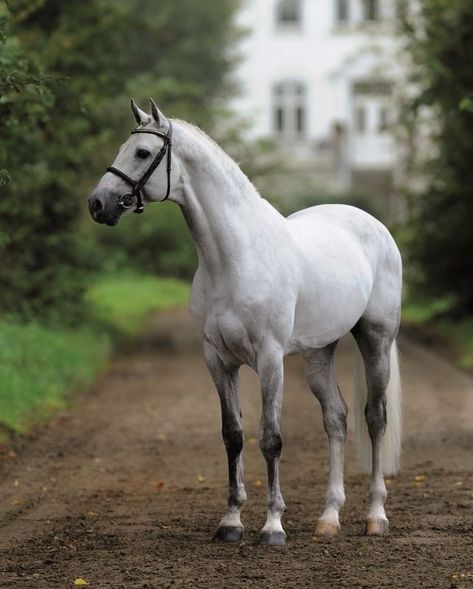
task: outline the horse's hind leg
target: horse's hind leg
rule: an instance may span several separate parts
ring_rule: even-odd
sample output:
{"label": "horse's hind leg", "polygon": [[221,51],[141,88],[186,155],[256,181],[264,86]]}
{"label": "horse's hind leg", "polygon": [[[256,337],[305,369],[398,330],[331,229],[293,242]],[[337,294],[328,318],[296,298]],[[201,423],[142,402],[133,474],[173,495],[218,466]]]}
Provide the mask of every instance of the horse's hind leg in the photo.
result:
{"label": "horse's hind leg", "polygon": [[390,353],[394,338],[394,334],[383,325],[362,319],[355,327],[352,332],[358,344],[365,366],[367,388],[368,392],[365,413],[372,449],[372,469],[366,531],[367,535],[383,535],[388,533],[389,525],[385,512],[384,505],[387,497],[387,493],[383,475],[382,456],[382,442],[387,423],[386,404],[386,390],[388,386],[390,374]]}
{"label": "horse's hind leg", "polygon": [[332,536],[337,534],[340,528],[339,517],[339,512],[345,501],[343,474],[344,452],[344,444],[346,437],[346,425],[347,407],[342,397],[334,376],[334,353],[336,346],[336,342],[324,348],[305,355],[305,368],[307,377],[311,390],[321,403],[323,414],[324,425],[329,441],[330,464],[329,481],[326,496],[326,504],[316,529],[316,535]]}
{"label": "horse's hind leg", "polygon": [[208,368],[213,379],[220,399],[222,419],[222,433],[228,460],[229,489],[228,506],[227,511],[221,520],[213,539],[229,542],[236,542],[242,539],[244,530],[240,517],[241,510],[246,500],[246,495],[244,484],[242,453],[243,445],[243,435],[239,394],[238,366],[228,365],[221,360],[216,351],[211,345],[204,344],[204,352]]}

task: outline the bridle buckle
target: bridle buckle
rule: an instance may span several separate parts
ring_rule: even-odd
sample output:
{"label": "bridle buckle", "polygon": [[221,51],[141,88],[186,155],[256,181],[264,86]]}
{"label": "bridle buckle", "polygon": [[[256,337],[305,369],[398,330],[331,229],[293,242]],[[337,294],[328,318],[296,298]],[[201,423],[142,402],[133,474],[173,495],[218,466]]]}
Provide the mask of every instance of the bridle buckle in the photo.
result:
{"label": "bridle buckle", "polygon": [[130,208],[134,205],[135,201],[135,197],[133,193],[129,192],[130,193],[124,193],[120,198],[118,205],[125,210],[129,209]]}

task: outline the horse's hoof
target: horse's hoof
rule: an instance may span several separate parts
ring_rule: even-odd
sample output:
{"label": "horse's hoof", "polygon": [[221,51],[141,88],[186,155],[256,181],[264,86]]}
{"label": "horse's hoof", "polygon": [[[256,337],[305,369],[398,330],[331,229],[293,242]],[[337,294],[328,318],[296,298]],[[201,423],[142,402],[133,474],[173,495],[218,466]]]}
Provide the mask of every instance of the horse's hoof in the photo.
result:
{"label": "horse's hoof", "polygon": [[262,531],[260,535],[260,543],[273,546],[284,546],[286,543],[286,536],[285,532],[281,530],[282,531],[276,531],[270,532],[266,531]]}
{"label": "horse's hoof", "polygon": [[321,520],[323,521],[319,521],[316,527],[315,536],[332,537],[336,536],[339,532],[340,528],[339,524],[334,523]]}
{"label": "horse's hoof", "polygon": [[380,519],[368,519],[366,524],[365,531],[365,535],[372,536],[381,536],[389,534],[389,523],[387,519],[383,519],[379,518]]}
{"label": "horse's hoof", "polygon": [[240,542],[243,538],[244,528],[239,526],[223,526],[218,528],[213,538],[214,541],[231,542]]}

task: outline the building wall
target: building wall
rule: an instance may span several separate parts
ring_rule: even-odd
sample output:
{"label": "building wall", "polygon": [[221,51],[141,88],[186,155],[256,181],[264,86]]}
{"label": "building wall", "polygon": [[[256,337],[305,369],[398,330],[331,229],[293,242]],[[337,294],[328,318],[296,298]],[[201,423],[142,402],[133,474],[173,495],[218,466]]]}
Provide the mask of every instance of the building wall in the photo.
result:
{"label": "building wall", "polygon": [[[300,0],[302,15],[300,27],[278,25],[276,15],[279,0],[244,0],[238,19],[240,25],[250,32],[241,45],[242,60],[236,75],[242,92],[233,102],[234,109],[251,119],[251,136],[256,137],[276,136],[273,88],[280,82],[296,82],[304,84],[306,89],[306,123],[304,137],[280,137],[281,142],[301,161],[316,164],[328,160],[339,187],[346,188],[350,186],[353,170],[389,170],[395,166],[395,148],[392,136],[387,130],[379,133],[379,108],[384,108],[389,119],[393,112],[392,95],[384,95],[375,97],[355,92],[357,82],[367,81],[395,82],[399,75],[395,58],[396,45],[395,30],[395,0],[379,0],[379,21],[367,22],[363,20],[363,0],[348,0],[351,15],[348,22],[340,23],[337,19],[338,0]],[[364,117],[357,116],[357,108],[366,111]],[[357,131],[357,124],[365,127],[362,132]]]}

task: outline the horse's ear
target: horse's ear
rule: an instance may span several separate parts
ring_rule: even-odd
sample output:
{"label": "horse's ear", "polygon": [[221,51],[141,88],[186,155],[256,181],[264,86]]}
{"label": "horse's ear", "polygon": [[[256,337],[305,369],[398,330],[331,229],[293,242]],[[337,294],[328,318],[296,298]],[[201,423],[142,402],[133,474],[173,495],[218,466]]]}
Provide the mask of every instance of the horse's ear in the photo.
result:
{"label": "horse's ear", "polygon": [[150,118],[148,114],[141,110],[136,104],[133,98],[131,100],[131,109],[134,117],[137,124],[140,125],[144,123],[149,122]]}
{"label": "horse's ear", "polygon": [[153,119],[158,126],[159,127],[163,125],[163,123],[166,119],[166,118],[157,106],[154,100],[150,97],[149,99],[151,107],[151,112]]}

